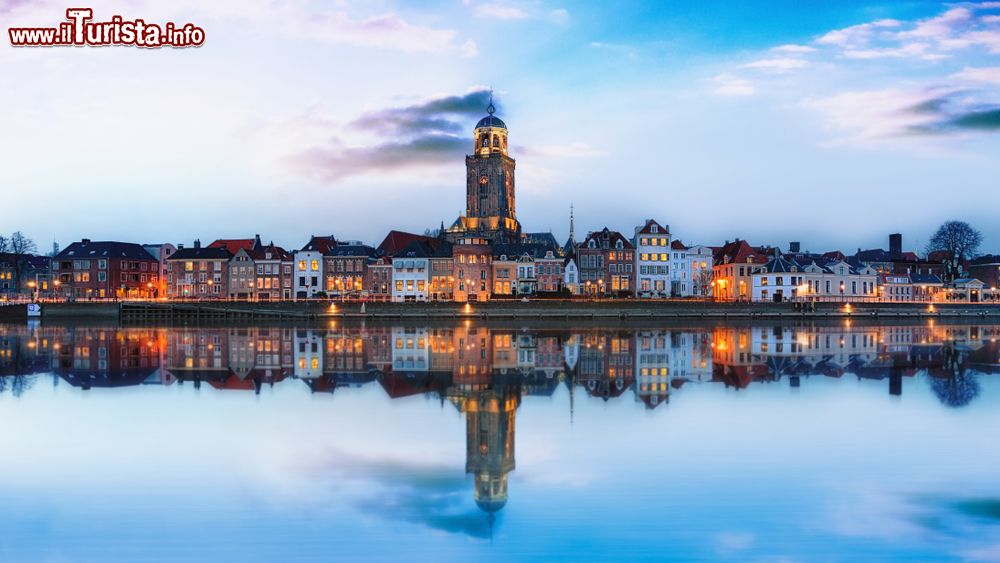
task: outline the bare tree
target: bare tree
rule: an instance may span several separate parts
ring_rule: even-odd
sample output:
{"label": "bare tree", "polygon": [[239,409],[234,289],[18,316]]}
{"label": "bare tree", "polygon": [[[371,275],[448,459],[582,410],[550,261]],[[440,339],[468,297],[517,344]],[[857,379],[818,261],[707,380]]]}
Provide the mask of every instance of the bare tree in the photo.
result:
{"label": "bare tree", "polygon": [[932,236],[927,248],[928,252],[941,251],[947,253],[944,262],[944,271],[945,281],[952,281],[958,277],[962,263],[975,255],[982,241],[982,234],[965,222],[952,220],[946,222],[940,226],[936,233]]}
{"label": "bare tree", "polygon": [[9,252],[9,239],[1,234],[0,237],[0,253]]}
{"label": "bare tree", "polygon": [[34,241],[30,238],[26,236],[20,231],[15,231],[7,241],[8,251],[14,255],[14,287],[20,290],[22,279],[24,272],[27,268],[30,254],[37,253],[37,247]]}

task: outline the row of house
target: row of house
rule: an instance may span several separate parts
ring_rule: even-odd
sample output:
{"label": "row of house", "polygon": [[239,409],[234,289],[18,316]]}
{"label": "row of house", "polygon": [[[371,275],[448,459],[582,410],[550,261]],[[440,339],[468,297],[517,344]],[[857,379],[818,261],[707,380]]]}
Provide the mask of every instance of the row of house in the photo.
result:
{"label": "row of house", "polygon": [[518,242],[496,242],[479,236],[449,237],[390,231],[379,245],[371,246],[355,240],[339,240],[333,235],[313,235],[299,250],[288,250],[260,238],[220,239],[203,246],[198,239],[191,246],[82,240],[70,245],[51,258],[0,255],[0,296],[22,293],[71,299],[208,299],[257,301],[344,298],[392,301],[476,301],[533,296],[561,296],[711,299],[715,301],[774,302],[792,301],[899,302],[996,301],[1000,257],[986,256],[969,261],[962,276],[945,284],[941,258],[902,251],[901,236],[890,235],[889,249],[859,250],[850,257],[838,251],[819,254],[801,251],[799,243],[790,243],[786,251],[737,239],[718,246],[688,245],[672,237],[669,227],[650,218],[634,229],[631,237],[606,227],[575,241],[571,217],[569,240],[560,246],[551,233],[524,233]]}

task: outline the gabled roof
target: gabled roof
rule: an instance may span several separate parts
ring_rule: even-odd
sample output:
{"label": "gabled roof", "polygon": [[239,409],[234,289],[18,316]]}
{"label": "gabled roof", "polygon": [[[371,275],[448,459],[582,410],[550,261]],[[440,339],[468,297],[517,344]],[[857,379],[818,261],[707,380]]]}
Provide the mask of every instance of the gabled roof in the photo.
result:
{"label": "gabled roof", "polygon": [[909,276],[911,283],[925,285],[942,284],[943,282],[939,276],[932,274],[909,274]]}
{"label": "gabled roof", "polygon": [[302,247],[301,251],[316,251],[324,253],[328,250],[328,248],[337,244],[337,242],[334,235],[319,236],[313,235],[305,246]]}
{"label": "gabled roof", "polygon": [[532,258],[544,258],[546,253],[549,249],[544,245],[538,244],[513,243],[511,244],[497,244],[493,246],[493,255],[495,259],[506,255],[508,260],[513,261],[526,254]]}
{"label": "gabled roof", "polygon": [[186,260],[193,260],[218,259],[229,260],[233,255],[224,247],[193,247],[191,248],[183,248],[179,249],[166,259],[167,261]]}
{"label": "gabled roof", "polygon": [[112,241],[92,241],[86,239],[82,241],[72,243],[64,249],[55,257],[60,260],[71,259],[123,258],[148,261],[157,261],[140,244]]}
{"label": "gabled roof", "polygon": [[714,251],[713,262],[718,265],[730,263],[738,263],[765,264],[768,259],[767,254],[764,254],[752,247],[745,240],[738,240],[728,243]]}
{"label": "gabled roof", "polygon": [[[636,230],[635,234],[660,234],[669,235],[669,226],[664,226],[652,219],[647,219],[644,225]],[[652,228],[655,224],[657,228],[657,232],[653,232]]]}
{"label": "gabled roof", "polygon": [[523,242],[529,244],[537,244],[552,250],[555,251],[559,249],[559,245],[553,234],[550,232],[543,232],[539,233],[527,233],[522,235]]}
{"label": "gabled roof", "polygon": [[615,249],[618,242],[622,242],[622,248],[627,249],[634,249],[633,244],[618,231],[612,231],[606,227],[599,231],[591,231],[580,245],[583,248],[588,248],[588,244],[593,240],[597,249]]}
{"label": "gabled roof", "polygon": [[678,239],[671,240],[670,248],[673,250],[687,250],[689,247],[685,245]]}
{"label": "gabled roof", "polygon": [[433,237],[400,231],[393,230],[388,233],[383,241],[377,247],[380,252],[390,256],[394,256],[405,248],[414,241],[430,242],[437,239]]}
{"label": "gabled roof", "polygon": [[241,248],[250,251],[253,247],[256,240],[252,238],[250,239],[218,239],[211,243],[207,248],[225,248],[230,254],[235,255]]}
{"label": "gabled roof", "polygon": [[[248,252],[251,258],[256,261],[261,260],[283,260],[290,259],[291,255],[281,247],[277,246],[271,242],[267,245],[255,245],[253,249]],[[268,254],[270,254],[270,258],[266,258]]]}
{"label": "gabled roof", "polygon": [[377,255],[376,249],[366,245],[347,245],[339,244],[337,245],[329,246],[325,252],[323,252],[324,256],[337,257],[373,257]]}
{"label": "gabled roof", "polygon": [[802,272],[802,266],[793,260],[784,257],[779,255],[772,258],[767,264],[764,269],[767,273],[785,273]]}
{"label": "gabled roof", "polygon": [[425,258],[429,257],[433,254],[434,250],[428,241],[413,240],[399,252],[395,254],[394,258]]}
{"label": "gabled roof", "polygon": [[984,255],[973,259],[967,262],[968,265],[995,265],[1000,264],[1000,255]]}

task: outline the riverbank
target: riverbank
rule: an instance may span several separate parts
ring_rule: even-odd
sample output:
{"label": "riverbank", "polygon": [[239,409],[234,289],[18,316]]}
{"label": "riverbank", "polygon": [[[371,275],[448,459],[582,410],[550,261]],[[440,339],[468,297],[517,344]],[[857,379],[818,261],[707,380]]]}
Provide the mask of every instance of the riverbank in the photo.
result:
{"label": "riverbank", "polygon": [[[279,320],[370,319],[550,319],[554,320],[686,318],[694,319],[759,318],[794,318],[937,317],[960,318],[1000,317],[1000,306],[989,304],[935,304],[931,307],[924,303],[823,303],[809,304],[804,308],[795,303],[723,303],[680,301],[620,300],[594,301],[537,300],[533,301],[493,301],[464,304],[449,302],[405,303],[281,302],[191,302],[43,303],[41,316],[48,319],[117,320],[124,322],[156,322],[228,320]],[[28,319],[26,305],[0,306],[0,320]]]}

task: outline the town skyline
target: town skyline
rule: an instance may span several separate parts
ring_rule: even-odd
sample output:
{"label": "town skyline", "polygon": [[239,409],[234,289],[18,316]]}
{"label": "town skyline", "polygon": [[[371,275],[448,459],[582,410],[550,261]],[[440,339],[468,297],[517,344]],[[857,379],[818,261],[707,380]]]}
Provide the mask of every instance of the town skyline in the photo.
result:
{"label": "town skyline", "polygon": [[[781,247],[794,240],[813,252],[879,247],[888,232],[901,232],[911,249],[920,251],[939,223],[958,217],[982,228],[987,251],[1000,239],[1000,229],[989,216],[1000,166],[997,158],[998,8],[992,3],[912,3],[902,6],[843,3],[808,14],[786,2],[701,12],[685,6],[620,8],[613,19],[601,8],[547,4],[462,5],[381,3],[326,10],[301,2],[277,14],[265,3],[221,3],[210,9],[191,4],[136,3],[130,16],[197,22],[209,36],[201,49],[148,51],[127,48],[17,49],[3,44],[2,73],[20,87],[0,93],[10,128],[22,133],[0,141],[8,209],[45,209],[35,213],[4,214],[5,230],[29,233],[43,250],[84,238],[174,243],[262,235],[293,248],[315,233],[375,243],[389,227],[418,232],[450,221],[463,210],[461,157],[471,151],[467,132],[482,114],[491,84],[497,93],[498,114],[511,126],[512,152],[519,164],[519,218],[527,230],[566,237],[572,203],[579,234],[607,227],[624,231],[650,217],[666,223],[687,244],[717,244],[738,238]],[[0,4],[0,12],[21,26],[58,19],[60,10],[51,4]],[[770,24],[750,23],[747,11],[771,7],[776,15]],[[281,30],[264,26],[274,16],[287,23]],[[97,2],[94,13],[107,16],[112,4]],[[56,88],[59,83],[80,83],[79,89]],[[276,77],[261,84],[260,72]]]}

